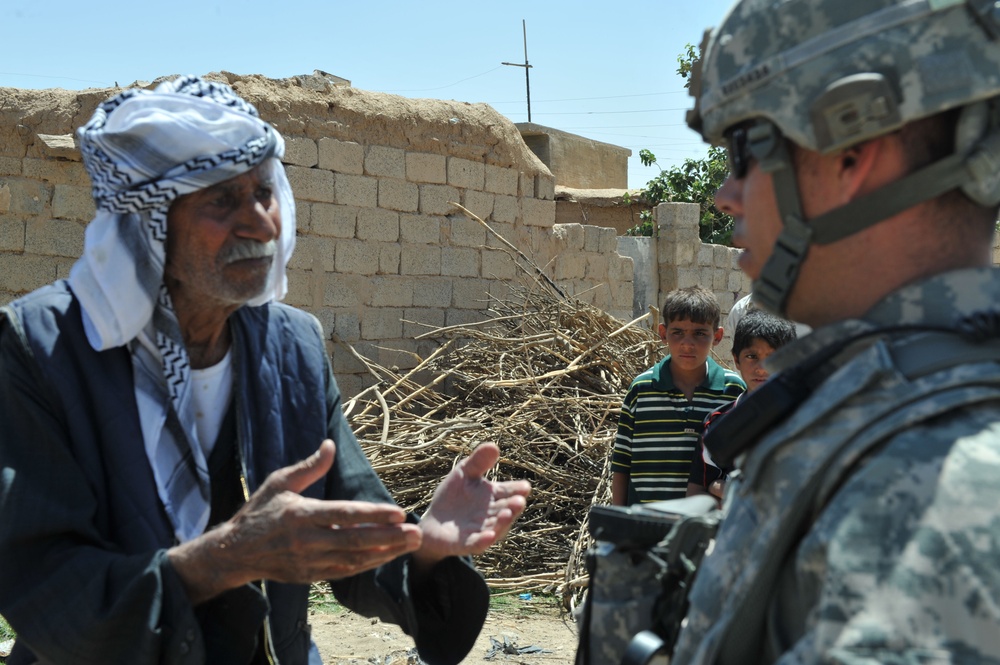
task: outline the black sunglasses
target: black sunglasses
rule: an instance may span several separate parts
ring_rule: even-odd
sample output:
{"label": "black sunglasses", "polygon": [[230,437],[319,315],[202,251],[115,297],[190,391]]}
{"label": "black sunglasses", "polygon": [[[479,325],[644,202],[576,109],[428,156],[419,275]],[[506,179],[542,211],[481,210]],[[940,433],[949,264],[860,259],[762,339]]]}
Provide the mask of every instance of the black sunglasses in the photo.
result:
{"label": "black sunglasses", "polygon": [[749,148],[748,133],[753,123],[743,123],[725,132],[725,137],[727,141],[727,156],[728,166],[732,177],[736,179],[744,179],[754,158]]}

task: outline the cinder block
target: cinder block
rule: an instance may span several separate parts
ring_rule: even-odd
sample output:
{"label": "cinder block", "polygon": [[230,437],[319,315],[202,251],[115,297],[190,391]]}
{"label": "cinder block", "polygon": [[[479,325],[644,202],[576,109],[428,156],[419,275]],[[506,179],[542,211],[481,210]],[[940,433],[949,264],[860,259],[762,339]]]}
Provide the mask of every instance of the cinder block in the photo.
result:
{"label": "cinder block", "polygon": [[403,337],[410,339],[444,326],[445,317],[445,313],[443,309],[437,308],[428,308],[409,308],[404,311],[403,316]]}
{"label": "cinder block", "polygon": [[43,180],[51,184],[71,185],[90,188],[90,179],[82,163],[59,160],[46,159],[24,158],[22,165],[22,172],[25,177],[37,180]]}
{"label": "cinder block", "polygon": [[595,253],[600,251],[600,235],[601,227],[588,225],[584,225],[584,243],[583,248],[585,252],[593,252]]}
{"label": "cinder block", "polygon": [[374,290],[371,303],[381,307],[410,307],[413,303],[414,284],[412,278],[400,276],[391,276],[387,277],[378,277],[373,280]]}
{"label": "cinder block", "polygon": [[509,254],[501,250],[484,250],[482,253],[482,273],[483,277],[507,280],[515,278],[519,271],[515,263],[515,259]]}
{"label": "cinder block", "polygon": [[461,326],[475,324],[483,321],[486,317],[484,310],[480,309],[466,309],[452,308],[446,311],[446,326]]}
{"label": "cinder block", "polygon": [[412,182],[420,183],[447,184],[446,156],[428,153],[407,153],[405,158],[406,170],[406,179]]}
{"label": "cinder block", "polygon": [[609,255],[617,253],[617,248],[618,244],[617,239],[617,233],[614,228],[599,227],[599,245],[598,250],[600,253]]}
{"label": "cinder block", "polygon": [[378,207],[404,212],[417,212],[419,205],[419,190],[417,184],[394,178],[380,178],[378,185]]}
{"label": "cinder block", "polygon": [[453,215],[448,218],[450,222],[450,237],[451,245],[462,247],[480,247],[484,245],[486,241],[487,232],[483,225],[463,215]]}
{"label": "cinder block", "polygon": [[20,295],[31,291],[54,281],[56,277],[57,260],[53,258],[27,254],[23,255],[0,253],[0,292],[8,292]]}
{"label": "cinder block", "polygon": [[529,173],[519,172],[519,183],[518,196],[524,198],[534,198],[534,175]]}
{"label": "cinder block", "polygon": [[742,290],[744,274],[740,271],[730,271],[726,275],[727,279],[726,284],[727,289],[734,292],[738,292]]}
{"label": "cinder block", "polygon": [[463,279],[456,281],[453,287],[453,307],[460,309],[487,309],[489,305],[489,291],[491,280],[483,279]]}
{"label": "cinder block", "polygon": [[[295,227],[298,233],[311,232],[311,212],[313,204],[306,201],[294,201],[295,219]],[[286,219],[286,211],[282,210],[282,220]]]}
{"label": "cinder block", "polygon": [[0,156],[0,176],[18,176],[22,174],[22,160],[14,157]]}
{"label": "cinder block", "polygon": [[[332,355],[333,362],[332,362],[334,373],[337,378],[338,384],[342,390],[347,381],[349,376],[361,373],[367,373],[366,365],[347,349],[343,348],[344,344],[334,344],[334,351]],[[358,350],[358,342],[352,342],[351,346]]]}
{"label": "cinder block", "polygon": [[377,145],[368,147],[364,163],[364,169],[366,174],[375,176],[402,179],[406,179],[405,153],[403,149]]}
{"label": "cinder block", "polygon": [[328,237],[318,236],[297,236],[295,249],[288,267],[292,269],[309,271],[330,272],[335,270],[334,258],[337,241]]}
{"label": "cinder block", "polygon": [[335,258],[336,272],[358,275],[372,275],[377,272],[379,255],[379,249],[377,244],[368,242],[347,240],[337,242]]}
{"label": "cinder block", "polygon": [[486,243],[486,247],[509,249],[508,245],[499,238],[501,238],[512,245],[518,246],[516,229],[513,224],[503,224],[495,221],[490,224],[491,232],[487,234]]}
{"label": "cinder block", "polygon": [[287,165],[292,165],[310,168],[318,165],[318,148],[317,144],[314,140],[303,137],[297,137],[293,138],[285,138],[285,153],[281,161]]}
{"label": "cinder block", "polygon": [[528,226],[547,227],[552,227],[555,222],[555,201],[551,201],[529,198],[523,198],[522,205],[523,223]]}
{"label": "cinder block", "polygon": [[717,268],[726,269],[731,265],[730,248],[722,245],[716,245],[710,245],[713,249],[713,265],[717,267]]}
{"label": "cinder block", "polygon": [[307,168],[299,166],[286,166],[286,173],[293,192],[296,198],[309,201],[326,202],[333,203],[338,201],[335,188],[334,175],[326,170],[315,168]]}
{"label": "cinder block", "polygon": [[697,254],[697,265],[701,267],[711,266],[714,265],[714,253],[712,245],[704,244],[699,247]]}
{"label": "cinder block", "polygon": [[355,312],[345,311],[337,311],[335,317],[335,325],[334,330],[337,336],[342,340],[346,342],[355,342],[361,339],[360,332],[360,318]]}
{"label": "cinder block", "polygon": [[418,214],[401,214],[400,219],[400,240],[405,243],[422,244],[437,244],[441,242],[441,227],[443,217]]}
{"label": "cinder block", "polygon": [[322,138],[317,141],[318,155],[318,168],[334,171],[339,174],[361,175],[364,171],[364,149],[360,144],[353,142],[346,142],[331,138]]}
{"label": "cinder block", "polygon": [[397,372],[407,371],[417,366],[420,361],[416,351],[417,345],[413,340],[405,339],[397,339],[387,343],[379,343],[378,348],[377,362],[382,366]]}
{"label": "cinder block", "polygon": [[56,261],[56,275],[55,279],[68,279],[72,267],[77,260],[74,258],[58,258]]}
{"label": "cinder block", "polygon": [[359,208],[352,206],[338,205],[322,203],[316,203],[311,206],[312,210],[311,217],[311,229],[314,234],[339,238],[351,238],[355,236],[358,212]]}
{"label": "cinder block", "polygon": [[367,372],[359,373],[351,373],[336,371],[337,382],[342,398],[345,403],[359,394],[369,386],[373,380],[371,376]]}
{"label": "cinder block", "polygon": [[634,259],[631,257],[613,255],[609,257],[608,275],[609,281],[613,283],[618,283],[626,281],[634,281]]}
{"label": "cinder block", "polygon": [[569,252],[565,252],[556,259],[554,269],[556,281],[561,282],[567,280],[572,280],[583,279],[586,275],[586,259],[582,257],[577,253]]}
{"label": "cinder block", "polygon": [[540,173],[535,176],[535,187],[534,194],[535,198],[550,201],[554,201],[555,178],[553,176]]}
{"label": "cinder block", "polygon": [[464,190],[462,194],[462,200],[461,202],[464,207],[484,221],[489,219],[493,211],[495,195],[490,193],[481,192],[473,190]]}
{"label": "cinder block", "polygon": [[10,210],[12,198],[12,194],[9,184],[4,183],[0,185],[0,214],[8,213]]}
{"label": "cinder block", "polygon": [[481,162],[477,162],[465,159],[453,157],[449,157],[447,161],[447,168],[448,184],[457,187],[483,191],[485,183],[485,164]]}
{"label": "cinder block", "polygon": [[678,244],[673,246],[674,251],[675,263],[678,267],[689,267],[695,265],[698,247],[691,244]]}
{"label": "cinder block", "polygon": [[298,270],[288,269],[286,272],[288,279],[288,291],[283,301],[287,304],[297,307],[304,308],[310,308],[313,304],[313,290],[311,280],[313,272],[305,270]]}
{"label": "cinder block", "polygon": [[0,214],[0,251],[6,251],[23,252],[25,247],[25,242],[26,224],[24,219],[19,217],[7,214]]}
{"label": "cinder block", "polygon": [[315,316],[319,322],[322,329],[323,339],[328,340],[332,339],[336,319],[334,310],[320,305],[316,307],[301,307]]}
{"label": "cinder block", "polygon": [[395,308],[370,307],[363,310],[361,321],[361,339],[373,340],[397,339],[402,337],[402,330],[401,311]]}
{"label": "cinder block", "polygon": [[562,241],[565,245],[566,249],[576,251],[582,251],[585,245],[586,233],[584,225],[576,223],[571,224],[561,224],[553,226],[553,237]]}
{"label": "cinder block", "polygon": [[356,175],[347,175],[338,172],[335,177],[336,200],[339,204],[371,208],[377,207],[378,201],[378,180],[372,177]]}
{"label": "cinder block", "polygon": [[449,278],[433,277],[415,279],[413,295],[413,306],[418,307],[445,308],[450,307],[452,300],[452,291],[455,281]]}
{"label": "cinder block", "polygon": [[516,170],[485,164],[485,191],[488,192],[501,195],[516,196],[518,192],[518,178],[519,174]]}
{"label": "cinder block", "polygon": [[401,249],[400,268],[400,273],[404,275],[423,275],[438,276],[442,274],[442,259],[440,247],[421,245],[403,245]]}
{"label": "cinder block", "polygon": [[714,267],[712,281],[712,289],[716,291],[725,291],[728,287],[728,280],[729,272],[730,271]]}
{"label": "cinder block", "polygon": [[[358,276],[335,273],[326,273],[324,279],[323,306],[337,308],[355,308],[366,303],[367,294],[365,291],[355,287]],[[370,281],[368,277],[361,278]]]}
{"label": "cinder block", "polygon": [[9,189],[10,196],[9,212],[32,215],[40,215],[50,203],[52,194],[52,186],[33,180],[22,178],[1,178],[0,183],[0,190]]}
{"label": "cinder block", "polygon": [[92,220],[96,213],[96,207],[89,187],[85,187],[62,184],[55,184],[52,203],[52,213],[54,217],[71,220],[88,221]]}
{"label": "cinder block", "polygon": [[441,274],[446,276],[463,277],[476,277],[480,275],[480,253],[477,249],[462,247],[442,247],[441,252]]}
{"label": "cinder block", "polygon": [[400,274],[401,253],[401,246],[396,243],[381,243],[379,250],[379,274],[388,275],[396,275]]}
{"label": "cinder block", "polygon": [[399,214],[391,210],[386,210],[379,208],[363,208],[358,211],[357,228],[357,239],[362,240],[371,240],[383,242],[395,242],[399,240]]}
{"label": "cinder block", "polygon": [[609,277],[609,260],[607,256],[599,254],[590,254],[586,256],[586,263],[585,278],[595,283],[608,281]]}
{"label": "cinder block", "polygon": [[27,219],[25,233],[25,251],[32,254],[51,256],[57,256],[77,258],[82,254],[84,237],[84,225],[74,221],[38,218]]}
{"label": "cinder block", "polygon": [[514,224],[517,220],[520,214],[520,201],[514,196],[497,195],[494,199],[493,211],[492,215],[494,221],[509,224]]}
{"label": "cinder block", "polygon": [[456,211],[451,202],[459,202],[461,199],[459,190],[453,187],[445,185],[424,184],[419,186],[419,211],[424,214],[441,215],[449,215]]}

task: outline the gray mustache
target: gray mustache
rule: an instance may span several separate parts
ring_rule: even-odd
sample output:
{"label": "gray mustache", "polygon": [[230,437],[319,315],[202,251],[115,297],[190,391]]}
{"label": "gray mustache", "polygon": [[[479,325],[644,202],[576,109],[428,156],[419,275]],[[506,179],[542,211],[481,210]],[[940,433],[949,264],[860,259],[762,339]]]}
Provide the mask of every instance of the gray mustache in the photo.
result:
{"label": "gray mustache", "polygon": [[251,240],[244,240],[225,249],[221,257],[222,262],[227,265],[234,262],[243,260],[270,257],[276,253],[277,246],[275,240],[271,240],[266,243],[262,243]]}

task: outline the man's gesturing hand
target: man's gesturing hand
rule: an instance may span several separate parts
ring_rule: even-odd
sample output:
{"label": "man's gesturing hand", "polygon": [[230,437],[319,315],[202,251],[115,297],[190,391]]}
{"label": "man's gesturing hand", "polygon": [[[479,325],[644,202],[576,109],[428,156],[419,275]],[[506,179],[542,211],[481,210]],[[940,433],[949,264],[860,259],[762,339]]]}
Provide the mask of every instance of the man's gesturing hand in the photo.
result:
{"label": "man's gesturing hand", "polygon": [[171,561],[183,579],[193,602],[206,600],[225,590],[259,579],[299,583],[346,577],[371,569],[418,548],[421,543],[421,532],[417,526],[404,523],[405,513],[398,506],[356,501],[326,501],[302,497],[299,493],[326,475],[333,463],[336,446],[327,439],[316,453],[300,463],[274,471],[233,518],[195,539],[169,550]]}
{"label": "man's gesturing hand", "polygon": [[413,556],[419,570],[426,570],[446,556],[477,554],[504,538],[515,520],[524,510],[531,485],[525,480],[501,482],[488,481],[483,476],[499,460],[499,448],[491,442],[480,445],[448,474],[435,491],[431,504],[419,524],[424,536],[421,547]]}

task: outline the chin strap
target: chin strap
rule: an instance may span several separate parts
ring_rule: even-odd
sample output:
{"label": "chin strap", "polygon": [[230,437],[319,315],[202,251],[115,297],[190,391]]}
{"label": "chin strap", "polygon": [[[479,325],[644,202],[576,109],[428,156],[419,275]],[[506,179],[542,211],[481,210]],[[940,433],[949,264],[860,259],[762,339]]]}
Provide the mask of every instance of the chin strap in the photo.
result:
{"label": "chin strap", "polygon": [[753,285],[753,300],[761,307],[782,317],[810,244],[829,244],[854,234],[920,203],[937,197],[956,188],[962,188],[975,202],[992,207],[1000,198],[996,175],[1000,172],[1000,131],[992,131],[971,150],[949,156],[807,222],[803,219],[795,172],[787,145],[779,129],[770,122],[761,122],[748,131],[749,148],[761,169],[772,174],[776,199],[783,227],[770,256]]}
{"label": "chin strap", "polygon": [[787,299],[794,285],[812,239],[813,231],[804,221],[798,191],[797,181],[787,142],[776,125],[769,122],[761,122],[749,129],[747,137],[749,150],[763,171],[772,174],[773,182],[779,214],[783,223],[783,228],[759,277],[753,284],[753,299],[755,304],[783,317]]}

